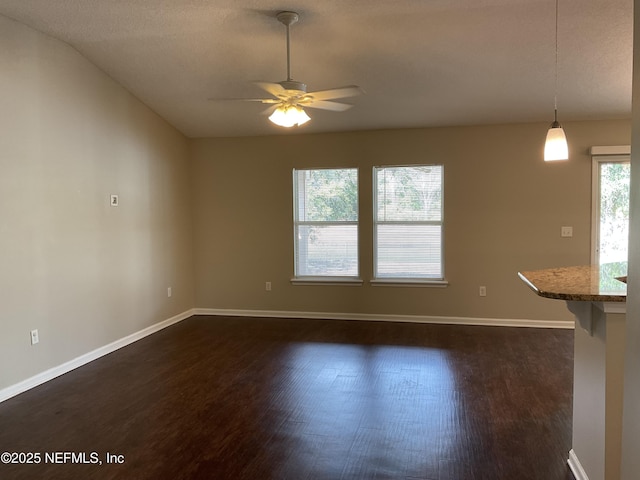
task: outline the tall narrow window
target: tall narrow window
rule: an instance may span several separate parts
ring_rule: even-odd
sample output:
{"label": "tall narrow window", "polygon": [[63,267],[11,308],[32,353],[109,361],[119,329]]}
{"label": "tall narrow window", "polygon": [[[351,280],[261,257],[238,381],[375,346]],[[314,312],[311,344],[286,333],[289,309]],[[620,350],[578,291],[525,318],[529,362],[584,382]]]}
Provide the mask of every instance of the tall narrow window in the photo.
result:
{"label": "tall narrow window", "polygon": [[359,275],[358,252],[358,169],[348,168],[346,169],[316,169],[294,170],[294,209],[295,279],[318,280],[336,279],[341,280],[357,279]]}
{"label": "tall narrow window", "polygon": [[376,280],[389,280],[444,281],[443,253],[443,165],[417,165],[415,166],[374,167],[374,275]]}
{"label": "tall narrow window", "polygon": [[593,206],[592,235],[593,239],[592,260],[594,264],[608,264],[627,261],[628,257],[630,170],[630,160],[628,155],[604,155],[593,158]]}

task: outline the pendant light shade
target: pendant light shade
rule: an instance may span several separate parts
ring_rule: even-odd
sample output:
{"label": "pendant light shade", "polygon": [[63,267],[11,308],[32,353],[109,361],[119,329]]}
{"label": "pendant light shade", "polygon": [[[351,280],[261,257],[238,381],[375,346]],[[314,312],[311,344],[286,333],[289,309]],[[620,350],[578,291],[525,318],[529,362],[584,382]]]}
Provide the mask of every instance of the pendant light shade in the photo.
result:
{"label": "pendant light shade", "polygon": [[291,105],[284,106],[280,106],[269,116],[269,120],[278,126],[287,127],[299,126],[309,121],[310,117],[306,113],[302,107]]}
{"label": "pendant light shade", "polygon": [[544,151],[544,161],[568,160],[568,146],[565,133],[557,118],[557,101],[558,79],[558,0],[556,0],[555,23],[555,80],[554,103],[554,120],[547,133]]}
{"label": "pendant light shade", "polygon": [[568,146],[565,133],[560,123],[556,120],[551,125],[547,133],[544,151],[544,160],[547,161],[568,160]]}

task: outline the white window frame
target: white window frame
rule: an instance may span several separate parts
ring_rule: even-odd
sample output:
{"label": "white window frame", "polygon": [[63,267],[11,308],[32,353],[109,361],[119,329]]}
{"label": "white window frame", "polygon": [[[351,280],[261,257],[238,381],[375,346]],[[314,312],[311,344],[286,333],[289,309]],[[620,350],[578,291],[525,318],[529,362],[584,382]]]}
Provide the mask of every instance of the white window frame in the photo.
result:
{"label": "white window frame", "polygon": [[[292,173],[293,179],[293,210],[294,274],[290,282],[295,285],[345,285],[360,286],[363,282],[360,276],[360,239],[359,216],[359,205],[360,201],[359,190],[360,173],[358,167],[323,167],[319,168],[294,168]],[[297,174],[301,171],[318,171],[320,170],[355,170],[357,175],[358,183],[358,220],[354,221],[325,222],[311,221],[300,221],[299,216],[298,179]],[[351,276],[334,276],[324,275],[318,276],[302,275],[298,275],[298,269],[297,260],[299,257],[299,242],[297,237],[299,226],[308,226],[355,225],[357,233],[357,246],[358,250],[357,257],[357,275]]]}
{"label": "white window frame", "polygon": [[592,164],[592,199],[591,236],[591,264],[595,265],[599,265],[600,227],[600,167],[602,163],[612,163],[616,162],[625,163],[629,163],[631,150],[627,144],[622,146],[595,146],[591,147]]}
{"label": "white window frame", "polygon": [[[373,279],[369,282],[374,286],[413,286],[436,287],[445,287],[449,284],[445,277],[445,227],[444,204],[444,165],[440,164],[407,164],[405,165],[388,165],[374,166],[372,176],[373,183],[372,187],[373,197],[372,207],[373,225]],[[438,167],[442,168],[441,183],[442,198],[441,203],[441,214],[440,221],[413,221],[409,222],[385,221],[377,221],[378,198],[377,177],[379,170],[385,168],[401,168],[403,167]],[[425,225],[439,225],[441,229],[440,244],[440,253],[441,277],[437,278],[411,277],[379,277],[377,271],[378,262],[377,259],[377,226],[385,224],[402,224]]]}

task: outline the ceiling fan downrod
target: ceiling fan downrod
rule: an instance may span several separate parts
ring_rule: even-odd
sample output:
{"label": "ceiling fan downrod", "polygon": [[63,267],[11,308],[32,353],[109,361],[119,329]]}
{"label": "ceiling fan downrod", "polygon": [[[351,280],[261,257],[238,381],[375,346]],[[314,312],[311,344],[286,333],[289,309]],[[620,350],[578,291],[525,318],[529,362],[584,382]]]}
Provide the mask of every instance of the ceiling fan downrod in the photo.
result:
{"label": "ceiling fan downrod", "polygon": [[306,92],[306,85],[300,82],[297,82],[292,79],[291,72],[290,35],[290,26],[297,22],[299,19],[299,14],[291,11],[283,11],[278,13],[276,17],[280,22],[286,26],[286,39],[287,61],[287,80],[279,83],[287,90],[297,90]]}

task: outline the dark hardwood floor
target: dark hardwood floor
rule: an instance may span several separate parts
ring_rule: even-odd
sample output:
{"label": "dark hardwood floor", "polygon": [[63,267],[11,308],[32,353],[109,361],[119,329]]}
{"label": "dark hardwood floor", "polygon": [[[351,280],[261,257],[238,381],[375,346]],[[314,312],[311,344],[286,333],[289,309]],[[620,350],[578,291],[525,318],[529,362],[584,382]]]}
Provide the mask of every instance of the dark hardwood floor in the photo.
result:
{"label": "dark hardwood floor", "polygon": [[0,452],[39,452],[41,464],[0,464],[0,479],[295,479],[564,480],[573,479],[565,462],[571,445],[573,331],[559,330],[312,320],[227,318],[199,316],[184,321],[0,404]]}

